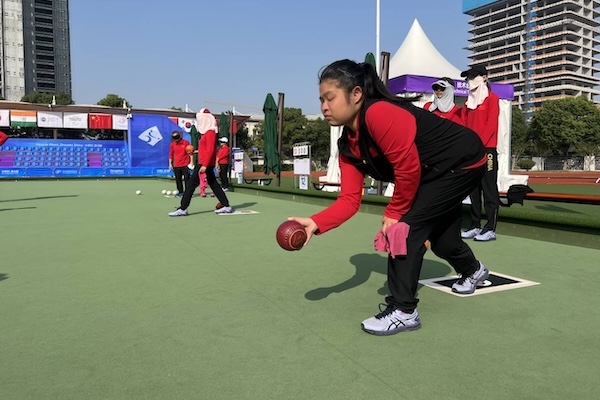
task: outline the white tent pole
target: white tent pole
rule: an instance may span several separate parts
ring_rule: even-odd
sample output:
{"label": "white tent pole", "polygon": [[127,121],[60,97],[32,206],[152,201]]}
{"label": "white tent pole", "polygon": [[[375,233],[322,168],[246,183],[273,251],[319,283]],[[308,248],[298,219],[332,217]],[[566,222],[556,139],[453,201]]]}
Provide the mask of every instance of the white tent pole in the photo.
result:
{"label": "white tent pole", "polygon": [[380,18],[380,0],[376,0],[376,52],[375,56],[376,66],[376,70],[379,74],[380,72]]}

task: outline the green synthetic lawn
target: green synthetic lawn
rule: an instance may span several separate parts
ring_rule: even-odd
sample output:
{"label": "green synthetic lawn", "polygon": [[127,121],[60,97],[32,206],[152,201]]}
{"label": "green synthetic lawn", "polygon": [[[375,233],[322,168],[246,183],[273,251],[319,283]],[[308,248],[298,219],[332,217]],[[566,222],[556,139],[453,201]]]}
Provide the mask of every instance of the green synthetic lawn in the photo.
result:
{"label": "green synthetic lawn", "polygon": [[[386,256],[373,250],[372,243],[381,217],[364,211],[340,228],[315,239],[302,251],[289,253],[278,248],[273,235],[278,224],[290,215],[309,216],[323,206],[237,192],[228,194],[234,208],[259,211],[259,215],[217,216],[212,212],[216,199],[194,197],[188,217],[167,218],[179,201],[160,195],[161,189],[171,189],[167,181],[147,180],[0,181],[0,217],[2,233],[0,272],[0,399],[381,399],[597,399],[599,310],[596,300],[600,278],[597,272],[600,250],[511,235],[509,225],[501,222],[497,242],[472,244],[475,253],[492,271],[542,283],[532,287],[461,298],[423,286],[419,291],[422,330],[386,337],[374,337],[361,331],[360,321],[374,314],[385,293]],[[421,276],[427,278],[454,274],[449,267],[428,251]]]}

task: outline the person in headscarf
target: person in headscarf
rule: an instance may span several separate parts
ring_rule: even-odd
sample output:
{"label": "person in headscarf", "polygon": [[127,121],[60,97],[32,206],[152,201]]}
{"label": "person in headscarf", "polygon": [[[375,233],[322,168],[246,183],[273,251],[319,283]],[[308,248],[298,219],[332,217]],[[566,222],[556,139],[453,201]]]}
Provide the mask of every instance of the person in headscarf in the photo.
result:
{"label": "person in headscarf", "polygon": [[434,97],[433,102],[428,102],[424,104],[424,109],[433,113],[438,116],[448,119],[456,123],[462,124],[462,119],[460,115],[460,108],[454,103],[454,82],[451,78],[443,77],[432,84],[432,88],[434,92]]}
{"label": "person in headscarf", "polygon": [[219,201],[218,208],[213,211],[218,214],[225,213],[231,213],[234,211],[230,204],[226,195],[217,181],[214,173],[217,147],[217,126],[215,117],[205,108],[198,112],[196,116],[197,124],[197,129],[201,136],[198,143],[198,163],[194,167],[183,197],[177,210],[169,213],[169,216],[175,217],[188,215],[188,209],[194,190],[199,186],[200,182],[199,174],[205,173],[208,184]]}
{"label": "person in headscarf", "polygon": [[[461,109],[461,116],[464,125],[477,133],[484,144],[487,157],[485,172],[481,182],[470,195],[471,207],[471,226],[461,234],[464,239],[472,238],[477,241],[490,241],[496,239],[496,227],[500,202],[497,184],[498,166],[497,151],[499,116],[499,97],[491,91],[487,77],[488,73],[486,67],[479,65],[462,72],[460,76],[466,78],[469,88],[469,94],[466,102]],[[481,229],[481,221],[482,193],[488,222]]]}

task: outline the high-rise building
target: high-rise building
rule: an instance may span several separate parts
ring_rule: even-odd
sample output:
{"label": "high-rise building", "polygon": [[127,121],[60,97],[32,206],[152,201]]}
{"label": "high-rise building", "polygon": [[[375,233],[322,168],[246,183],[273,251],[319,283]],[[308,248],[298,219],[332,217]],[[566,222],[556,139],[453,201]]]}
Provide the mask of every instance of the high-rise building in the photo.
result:
{"label": "high-rise building", "polygon": [[598,19],[600,2],[591,0],[462,0],[463,13],[470,15],[470,43],[466,48],[471,51],[469,65],[482,64],[488,67],[488,78],[492,81],[514,84],[515,90],[515,104],[519,106],[529,115],[545,101],[582,95],[591,100],[600,93],[597,87],[600,83],[597,74],[600,70],[596,65],[600,62],[597,38],[600,34]]}
{"label": "high-rise building", "polygon": [[6,100],[19,101],[24,95],[35,92],[65,93],[71,96],[70,40],[69,33],[69,15],[68,0],[0,0],[0,37],[1,41],[0,56],[0,96]]}

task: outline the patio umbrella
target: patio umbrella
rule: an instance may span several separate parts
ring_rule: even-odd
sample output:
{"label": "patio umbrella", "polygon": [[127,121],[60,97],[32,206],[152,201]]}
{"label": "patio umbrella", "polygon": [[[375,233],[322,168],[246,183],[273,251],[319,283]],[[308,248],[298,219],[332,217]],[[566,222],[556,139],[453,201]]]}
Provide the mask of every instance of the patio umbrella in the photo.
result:
{"label": "patio umbrella", "polygon": [[[190,129],[190,142],[194,147],[197,151],[198,149],[199,133],[195,125],[192,125]],[[194,165],[197,165],[198,161],[198,156],[196,152],[193,156]]]}
{"label": "patio umbrella", "polygon": [[222,112],[220,116],[219,125],[219,138],[224,137],[228,138],[229,140],[229,126],[230,126],[228,118],[224,112]]}
{"label": "patio umbrella", "polygon": [[269,92],[266,98],[263,108],[264,115],[263,128],[264,154],[264,170],[265,174],[273,173],[277,175],[280,171],[280,157],[278,153],[278,140],[276,124],[277,124],[277,113],[278,109],[273,97]]}
{"label": "patio umbrella", "polygon": [[370,52],[366,54],[364,62],[369,64],[373,66],[374,69],[376,69],[376,61],[374,55]]}

